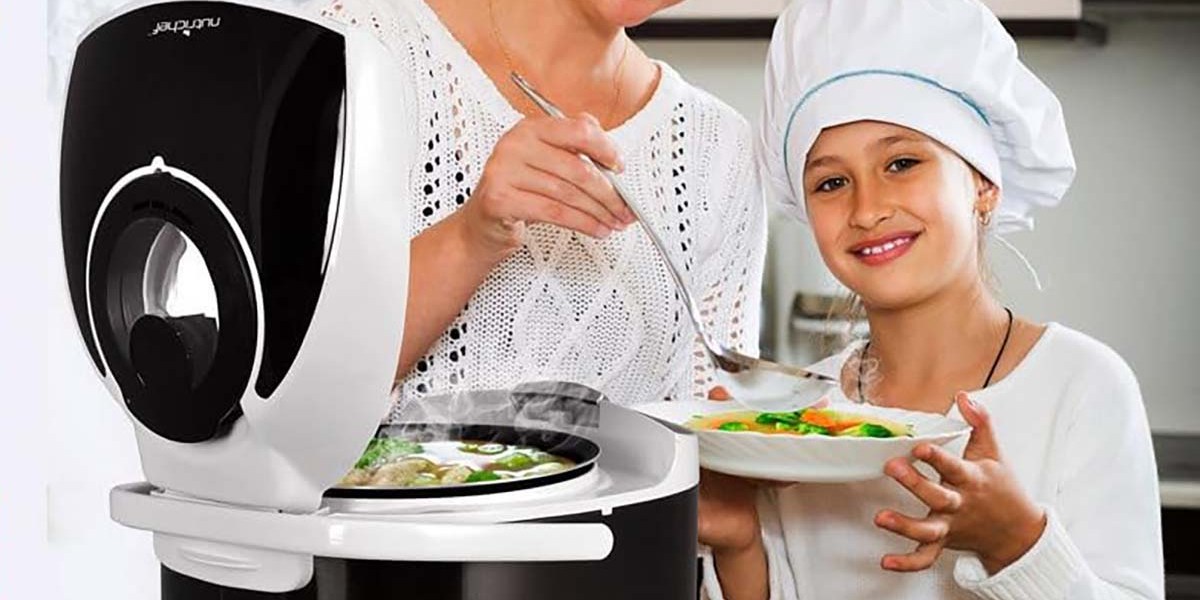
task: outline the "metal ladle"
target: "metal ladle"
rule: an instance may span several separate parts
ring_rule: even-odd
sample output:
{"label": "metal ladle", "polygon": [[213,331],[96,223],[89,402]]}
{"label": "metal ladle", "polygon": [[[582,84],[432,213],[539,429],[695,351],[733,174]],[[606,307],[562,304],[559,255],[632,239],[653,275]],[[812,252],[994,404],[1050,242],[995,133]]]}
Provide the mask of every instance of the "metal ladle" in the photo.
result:
{"label": "metal ladle", "polygon": [[[580,159],[598,170],[611,184],[618,195],[635,215],[665,264],[687,309],[688,314],[707,354],[717,368],[714,374],[715,379],[726,388],[737,402],[749,408],[762,411],[790,410],[809,406],[820,400],[840,382],[832,376],[743,354],[727,347],[710,337],[703,326],[699,310],[680,272],[676,267],[662,240],[615,175],[604,166],[598,165],[587,156],[580,153]],[[514,72],[509,76],[522,92],[548,115],[560,119],[566,118],[565,114],[537,91],[520,75]]]}

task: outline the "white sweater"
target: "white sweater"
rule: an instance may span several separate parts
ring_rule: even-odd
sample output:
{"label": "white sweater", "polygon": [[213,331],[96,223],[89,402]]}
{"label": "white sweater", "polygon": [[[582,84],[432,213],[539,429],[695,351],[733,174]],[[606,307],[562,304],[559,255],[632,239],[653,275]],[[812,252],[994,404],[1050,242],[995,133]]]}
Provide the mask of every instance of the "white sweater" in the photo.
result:
{"label": "white sweater", "polygon": [[[780,600],[873,599],[954,599],[1035,600],[1162,599],[1164,592],[1160,513],[1156,469],[1148,426],[1137,381],[1126,363],[1112,350],[1092,338],[1058,324],[1051,324],[1023,361],[1003,380],[970,395],[991,413],[1001,453],[1028,493],[1049,512],[1048,525],[1036,545],[1017,561],[990,577],[972,554],[947,551],[931,569],[915,574],[884,572],[878,564],[883,554],[910,552],[916,543],[876,527],[872,517],[883,508],[893,508],[910,515],[924,516],[928,509],[890,478],[851,484],[800,484],[760,496],[759,507],[769,565],[771,598]],[[704,589],[711,599],[723,598],[710,558],[705,558]],[[949,416],[961,419],[954,408]]]}
{"label": "white sweater", "polygon": [[[524,246],[493,272],[472,297],[467,306],[402,383],[401,394],[407,399],[462,390],[510,387],[524,381],[547,379],[574,381],[603,391],[613,402],[628,404],[701,395],[711,386],[710,369],[667,273],[645,233],[636,225],[601,242],[549,225],[530,226]],[[662,78],[646,107],[610,133],[628,166],[621,180],[674,254],[715,337],[734,347],[757,349],[761,279],[766,240],[766,212],[752,154],[749,124],[730,107],[686,82],[665,63],[658,62]],[[322,0],[311,9],[348,25],[367,28],[386,44],[418,90],[419,160],[412,167],[413,223],[416,234],[452,213],[468,199],[498,138],[522,118],[423,0]]]}

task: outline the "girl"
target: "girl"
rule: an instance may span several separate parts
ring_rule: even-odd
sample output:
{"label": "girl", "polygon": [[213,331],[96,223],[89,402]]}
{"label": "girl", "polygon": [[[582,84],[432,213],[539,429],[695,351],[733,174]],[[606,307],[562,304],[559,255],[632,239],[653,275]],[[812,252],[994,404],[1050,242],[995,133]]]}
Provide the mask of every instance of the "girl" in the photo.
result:
{"label": "girl", "polygon": [[1164,596],[1156,468],[1138,385],[1126,363],[1108,347],[1063,325],[1035,323],[1015,315],[990,293],[981,274],[985,234],[1030,224],[1029,209],[1057,203],[1073,178],[1074,166],[1057,98],[1018,61],[1015,44],[995,17],[975,0],[796,0],[779,20],[770,52],[763,140],[765,167],[793,212],[808,221],[827,267],[863,301],[871,338],[844,351],[841,399],[946,414],[974,427],[962,457],[927,443],[885,465],[886,478],[864,483],[775,487],[706,473],[701,488],[701,538],[712,550],[705,568],[705,589],[710,598],[833,598],[1150,599]]}
{"label": "girl", "polygon": [[[596,170],[585,165],[578,153],[622,171],[621,177],[689,274],[694,293],[703,298],[710,326],[731,347],[756,348],[759,295],[765,243],[765,214],[748,123],[729,107],[686,82],[667,64],[649,59],[624,31],[679,0],[322,0],[322,15],[372,32],[388,46],[417,91],[417,106],[407,107],[418,127],[420,159],[412,171],[413,229],[410,299],[397,375],[400,395],[407,400],[462,390],[504,388],[529,380],[557,379],[590,385],[620,404],[702,395],[710,385],[709,368],[676,299],[669,275],[630,212]],[[516,70],[574,118],[562,122],[544,116],[508,78]]]}

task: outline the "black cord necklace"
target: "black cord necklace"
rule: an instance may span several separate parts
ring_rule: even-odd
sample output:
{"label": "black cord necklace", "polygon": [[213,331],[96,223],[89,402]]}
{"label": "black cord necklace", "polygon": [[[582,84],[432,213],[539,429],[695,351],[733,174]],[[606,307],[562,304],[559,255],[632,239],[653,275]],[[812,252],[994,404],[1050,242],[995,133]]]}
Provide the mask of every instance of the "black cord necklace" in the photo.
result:
{"label": "black cord necklace", "polygon": [[[1007,314],[1007,325],[1006,332],[1001,345],[988,372],[981,389],[987,388],[990,384],[1009,341],[1012,330],[1014,318],[1010,308],[1006,307],[1004,309]],[[863,388],[864,369],[864,365],[870,345],[869,338],[860,353],[857,378],[857,393],[859,402],[867,403]]]}

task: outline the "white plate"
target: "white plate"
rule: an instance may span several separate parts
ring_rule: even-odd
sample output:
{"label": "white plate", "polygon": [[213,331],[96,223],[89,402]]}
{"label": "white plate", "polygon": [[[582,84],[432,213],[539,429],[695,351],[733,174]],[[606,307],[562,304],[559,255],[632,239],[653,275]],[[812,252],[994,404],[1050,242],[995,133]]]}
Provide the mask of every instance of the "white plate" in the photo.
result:
{"label": "white plate", "polygon": [[[701,467],[715,471],[740,476],[790,482],[846,482],[870,480],[882,476],[884,463],[897,456],[909,456],[916,445],[923,442],[941,445],[956,456],[962,456],[971,428],[964,422],[937,414],[855,404],[837,404],[829,407],[840,411],[878,417],[913,426],[914,437],[879,438],[833,437],[817,435],[800,436],[751,432],[697,431]],[[736,402],[695,401],[672,401],[637,405],[633,408],[651,416],[682,425],[693,416],[743,410]]]}

